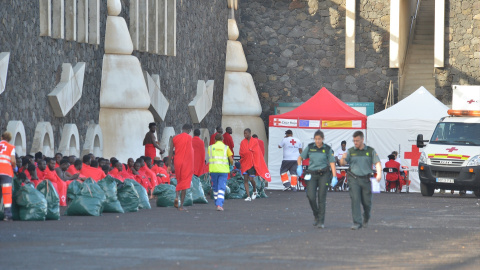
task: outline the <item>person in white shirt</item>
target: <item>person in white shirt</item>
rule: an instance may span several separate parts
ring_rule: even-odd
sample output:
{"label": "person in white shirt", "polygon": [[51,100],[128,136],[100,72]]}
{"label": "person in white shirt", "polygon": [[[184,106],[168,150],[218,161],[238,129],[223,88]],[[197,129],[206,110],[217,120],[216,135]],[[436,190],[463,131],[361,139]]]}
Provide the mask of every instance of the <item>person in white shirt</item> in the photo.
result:
{"label": "person in white shirt", "polygon": [[341,142],[341,147],[340,147],[334,152],[336,161],[338,165],[338,161],[342,158],[343,154],[347,152],[346,146],[346,142],[345,140]]}
{"label": "person in white shirt", "polygon": [[[281,180],[284,186],[284,191],[289,190],[296,191],[296,189],[298,178],[296,171],[297,171],[297,160],[299,156],[302,152],[302,145],[301,141],[297,138],[293,137],[293,133],[292,130],[286,130],[284,139],[279,143],[278,148],[283,148],[283,158],[280,170]],[[291,177],[291,181],[289,181],[288,172],[290,172]]]}

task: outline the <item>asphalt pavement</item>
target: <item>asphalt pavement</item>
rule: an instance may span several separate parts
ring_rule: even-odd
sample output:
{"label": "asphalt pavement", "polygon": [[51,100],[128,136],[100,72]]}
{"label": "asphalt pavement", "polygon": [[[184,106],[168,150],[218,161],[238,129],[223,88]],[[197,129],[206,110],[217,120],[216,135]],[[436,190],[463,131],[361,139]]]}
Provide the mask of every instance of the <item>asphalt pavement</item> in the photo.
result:
{"label": "asphalt pavement", "polygon": [[480,261],[480,200],[473,195],[460,196],[456,194],[436,194],[432,197],[422,197],[419,193],[401,194],[388,193],[374,194],[372,217],[368,228],[355,231],[350,230],[351,222],[350,200],[348,192],[328,192],[325,230],[312,227],[313,218],[304,192],[268,191],[269,197],[248,202],[241,200],[226,200],[224,213],[216,211],[212,200],[208,204],[189,207],[187,213],[171,208],[159,208],[151,201],[152,209],[133,213],[119,214],[105,213],[99,217],[62,216],[60,221],[30,222],[0,222],[0,269],[249,269],[479,269]]}

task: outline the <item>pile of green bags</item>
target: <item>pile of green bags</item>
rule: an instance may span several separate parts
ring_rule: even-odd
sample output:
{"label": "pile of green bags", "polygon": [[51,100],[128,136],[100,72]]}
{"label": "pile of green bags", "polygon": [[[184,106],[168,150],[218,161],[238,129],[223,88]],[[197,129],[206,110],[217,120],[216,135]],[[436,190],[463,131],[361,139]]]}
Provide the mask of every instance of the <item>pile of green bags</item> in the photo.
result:
{"label": "pile of green bags", "polygon": [[60,209],[59,205],[60,201],[59,196],[51,182],[47,180],[45,180],[38,184],[37,189],[41,194],[43,194],[46,199],[47,203],[47,210],[46,219],[49,220],[60,220]]}
{"label": "pile of green bags", "polygon": [[125,179],[124,183],[131,183],[135,188],[138,194],[139,198],[139,206],[138,204],[139,209],[151,209],[151,206],[149,201],[149,197],[147,192],[145,188],[140,184],[134,180],[130,179]]}
{"label": "pile of green bags", "polygon": [[106,200],[105,192],[103,190],[95,181],[89,178],[84,181],[82,188],[79,194],[78,193],[69,205],[65,213],[65,214],[75,216],[75,215],[96,216],[100,216],[103,211],[104,204]]}
{"label": "pile of green bags", "polygon": [[27,184],[20,187],[20,189],[15,192],[15,200],[18,207],[18,211],[20,220],[25,221],[45,221],[47,214],[47,201],[44,195],[39,191],[35,189],[33,185]]}
{"label": "pile of green bags", "polygon": [[134,185],[134,184],[129,181],[127,182],[126,183],[116,179],[117,187],[117,196],[120,203],[125,213],[126,212],[137,212],[139,209],[139,203],[140,201],[139,196],[137,190]]}
{"label": "pile of green bags", "polygon": [[116,179],[110,176],[107,176],[107,177],[99,181],[98,184],[101,187],[105,194],[106,198],[106,200],[103,206],[103,212],[120,213],[124,213],[124,211],[118,199],[117,194],[117,184]]}

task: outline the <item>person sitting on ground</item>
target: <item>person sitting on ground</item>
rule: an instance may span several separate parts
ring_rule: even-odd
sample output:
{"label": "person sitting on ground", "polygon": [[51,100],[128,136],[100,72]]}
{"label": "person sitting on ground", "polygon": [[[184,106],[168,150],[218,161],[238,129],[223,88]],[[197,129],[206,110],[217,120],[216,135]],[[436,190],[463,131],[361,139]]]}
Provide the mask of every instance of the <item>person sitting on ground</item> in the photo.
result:
{"label": "person sitting on ground", "polygon": [[78,158],[74,155],[71,155],[67,158],[69,159],[69,163],[72,165],[74,164],[77,159]]}
{"label": "person sitting on ground", "polygon": [[91,154],[83,156],[83,163],[82,168],[80,172],[83,175],[88,178],[92,178],[93,180],[97,182],[102,179],[106,177],[105,173],[101,170],[90,166],[92,161],[91,158]]}
{"label": "person sitting on ground", "polygon": [[388,157],[389,161],[385,163],[385,168],[393,168],[397,169],[397,172],[388,172],[386,175],[386,190],[388,193],[392,189],[397,188],[395,193],[400,193],[402,186],[400,179],[400,164],[396,161],[395,160],[395,156],[393,155],[389,155]]}
{"label": "person sitting on ground", "polygon": [[34,159],[35,163],[38,163],[38,161],[44,159],[43,153],[39,151],[40,152],[35,153]]}
{"label": "person sitting on ground", "polygon": [[60,167],[60,163],[63,158],[63,155],[60,153],[56,153],[55,156],[55,162],[56,160],[55,168],[56,168]]}
{"label": "person sitting on ground", "polygon": [[98,157],[99,169],[100,167],[103,171],[103,166],[107,165],[107,159],[105,159],[101,157],[99,159]]}
{"label": "person sitting on ground", "polygon": [[78,180],[82,180],[82,181],[86,179],[80,172],[82,168],[83,164],[81,160],[77,159],[78,160],[75,160],[73,164],[68,167],[67,172],[71,175],[79,174],[79,176]]}
{"label": "person sitting on ground", "polygon": [[66,206],[67,186],[67,185],[57,174],[55,170],[56,159],[52,158],[46,158],[45,162],[46,160],[47,167],[45,171],[45,178],[46,180],[50,180],[55,188],[59,196],[60,200],[60,206]]}
{"label": "person sitting on ground", "polygon": [[20,157],[16,157],[16,169],[14,169],[14,175],[18,175],[19,171],[18,171],[22,166],[22,158]]}
{"label": "person sitting on ground", "polygon": [[124,182],[125,179],[122,173],[123,171],[123,164],[116,159],[111,159],[111,161],[113,168],[114,169],[110,170],[108,174],[116,179],[120,180],[120,181]]}
{"label": "person sitting on ground", "polygon": [[135,161],[134,168],[136,172],[136,178],[135,180],[143,186],[147,191],[147,193],[151,190],[152,190],[154,186],[152,185],[151,176],[150,174],[147,174],[147,170],[145,168],[145,163],[143,159],[139,158]]}
{"label": "person sitting on ground", "polygon": [[37,168],[32,164],[28,164],[28,167],[26,172],[25,170],[25,174],[31,184],[35,185],[33,186],[36,187],[39,183],[40,182],[38,179],[37,172]]}
{"label": "person sitting on ground", "polygon": [[68,170],[70,166],[69,159],[67,158],[63,158],[60,162],[60,167],[56,168],[55,169],[55,170],[57,174],[60,178],[61,179],[66,182],[67,186],[73,181],[78,179],[80,175],[80,173],[73,174],[73,175],[68,172],[67,170]]}
{"label": "person sitting on ground", "polygon": [[[150,186],[151,188],[150,193],[153,193],[153,190],[158,184],[159,179],[158,179],[156,175],[150,168],[152,165],[152,160],[150,157],[144,156],[142,158],[142,166],[140,169],[140,171],[146,175],[150,182]],[[151,195],[151,198],[153,198],[153,195]]]}
{"label": "person sitting on ground", "polygon": [[165,169],[163,168],[164,164],[160,157],[156,157],[154,161],[154,164],[151,169],[160,179],[159,184],[170,184],[170,179],[169,175]]}
{"label": "person sitting on ground", "polygon": [[91,160],[90,165],[92,168],[97,168],[98,170],[99,166],[98,160]]}

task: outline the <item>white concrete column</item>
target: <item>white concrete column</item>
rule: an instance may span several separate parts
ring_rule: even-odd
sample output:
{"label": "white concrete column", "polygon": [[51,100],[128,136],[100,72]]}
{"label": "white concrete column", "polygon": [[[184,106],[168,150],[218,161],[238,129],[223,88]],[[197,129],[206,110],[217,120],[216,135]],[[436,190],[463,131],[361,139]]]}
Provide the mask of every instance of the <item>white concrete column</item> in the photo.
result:
{"label": "white concrete column", "polygon": [[77,38],[77,0],[65,0],[65,14],[66,19],[65,32],[65,39],[75,41]]}
{"label": "white concrete column", "polygon": [[390,30],[389,53],[389,68],[399,68],[399,57],[400,23],[400,0],[390,0]]}
{"label": "white concrete column", "polygon": [[52,26],[52,37],[58,39],[64,39],[64,11],[65,13],[64,6],[64,0],[53,0],[52,17],[53,15]]}
{"label": "white concrete column", "polygon": [[172,56],[176,56],[176,0],[167,0],[167,55]]}
{"label": "white concrete column", "polygon": [[167,53],[166,49],[167,47],[167,26],[166,22],[167,18],[167,0],[157,0],[157,23],[156,28],[158,41],[157,42],[157,54],[162,55],[166,55]]}
{"label": "white concrete column", "polygon": [[77,18],[77,41],[81,43],[88,43],[88,0],[78,0],[77,13],[78,17]]}
{"label": "white concrete column", "polygon": [[346,29],[345,34],[346,32],[345,41],[345,68],[355,68],[355,18],[356,16],[355,12],[356,7],[356,0],[346,0]]}
{"label": "white concrete column", "polygon": [[158,33],[156,29],[158,24],[157,16],[158,14],[157,9],[156,0],[148,0],[147,21],[148,21],[147,25],[149,26],[148,29],[148,51],[151,53],[157,53],[158,35]]}
{"label": "white concrete column", "polygon": [[445,25],[445,0],[435,0],[435,19],[434,42],[434,67],[444,67],[444,47]]}
{"label": "white concrete column", "polygon": [[138,50],[139,46],[139,34],[138,30],[139,26],[139,0],[130,0],[130,28],[129,30],[133,44],[133,46],[134,50]]}
{"label": "white concrete column", "polygon": [[52,22],[51,13],[52,4],[51,6],[51,0],[39,0],[40,14],[40,36],[51,36],[51,20]]}
{"label": "white concrete column", "polygon": [[88,6],[88,16],[89,20],[88,27],[88,32],[89,44],[100,44],[100,0],[87,0],[89,1]]}

